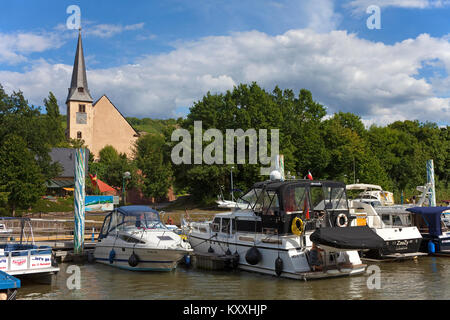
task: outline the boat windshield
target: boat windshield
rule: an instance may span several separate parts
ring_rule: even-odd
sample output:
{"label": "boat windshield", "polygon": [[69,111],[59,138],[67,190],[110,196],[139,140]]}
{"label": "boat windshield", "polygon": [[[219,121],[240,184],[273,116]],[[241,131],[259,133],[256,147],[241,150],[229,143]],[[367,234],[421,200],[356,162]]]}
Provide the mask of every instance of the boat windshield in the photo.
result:
{"label": "boat windshield", "polygon": [[324,190],[324,195],[325,205],[328,210],[346,210],[348,209],[348,205],[347,200],[345,189],[344,187],[325,187]]}
{"label": "boat windshield", "polygon": [[161,222],[157,213],[151,212],[137,212],[132,215],[125,215],[118,211],[114,211],[111,216],[111,221],[109,225],[108,233],[115,230],[120,231],[125,231],[138,228],[139,229],[167,229],[167,227]]}
{"label": "boat windshield", "polygon": [[255,205],[257,201],[262,189],[260,188],[256,188],[252,189],[248,192],[240,197],[237,202],[239,204],[246,204],[248,205],[248,209],[252,209]]}

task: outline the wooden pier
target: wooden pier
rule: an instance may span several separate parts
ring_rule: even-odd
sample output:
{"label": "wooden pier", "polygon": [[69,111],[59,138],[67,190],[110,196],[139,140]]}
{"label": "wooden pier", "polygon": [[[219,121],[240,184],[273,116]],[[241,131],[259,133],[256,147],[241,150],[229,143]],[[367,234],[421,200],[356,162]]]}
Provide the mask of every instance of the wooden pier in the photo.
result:
{"label": "wooden pier", "polygon": [[230,266],[231,262],[232,256],[228,256],[224,255],[223,256],[219,256],[213,253],[195,253],[192,255],[193,261],[193,266],[200,269],[211,270],[225,270]]}

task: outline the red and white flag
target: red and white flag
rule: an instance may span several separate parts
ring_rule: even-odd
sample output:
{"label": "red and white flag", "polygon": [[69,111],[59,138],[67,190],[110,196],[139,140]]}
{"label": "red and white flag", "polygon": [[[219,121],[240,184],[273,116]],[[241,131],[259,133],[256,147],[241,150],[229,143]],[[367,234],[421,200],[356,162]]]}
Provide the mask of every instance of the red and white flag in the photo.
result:
{"label": "red and white flag", "polygon": [[311,174],[309,170],[308,173],[307,177],[309,180],[313,180],[312,174]]}

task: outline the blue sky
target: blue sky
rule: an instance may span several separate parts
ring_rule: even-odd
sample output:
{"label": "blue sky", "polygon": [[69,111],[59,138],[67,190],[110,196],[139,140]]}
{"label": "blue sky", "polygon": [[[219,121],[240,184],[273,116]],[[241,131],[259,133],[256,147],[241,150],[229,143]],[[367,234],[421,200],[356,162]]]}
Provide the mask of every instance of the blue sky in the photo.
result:
{"label": "blue sky", "polygon": [[[121,1],[49,1],[15,0],[3,2],[0,14],[0,82],[7,91],[21,89],[32,103],[40,105],[50,90],[55,93],[62,105],[70,80],[70,68],[73,63],[77,32],[66,28],[67,6],[78,5],[81,9],[84,47],[88,72],[89,85],[95,99],[106,93],[125,115],[166,118],[185,115],[189,107],[208,91],[223,92],[237,84],[256,81],[270,91],[276,84],[297,91],[304,87],[311,90],[315,99],[327,106],[329,112],[348,111],[358,113],[366,123],[384,124],[391,121],[417,118],[448,125],[450,116],[450,58],[448,54],[450,34],[450,0],[359,0],[337,1],[263,0]],[[381,8],[381,30],[369,30],[365,24],[369,16],[364,10],[373,3]]]}

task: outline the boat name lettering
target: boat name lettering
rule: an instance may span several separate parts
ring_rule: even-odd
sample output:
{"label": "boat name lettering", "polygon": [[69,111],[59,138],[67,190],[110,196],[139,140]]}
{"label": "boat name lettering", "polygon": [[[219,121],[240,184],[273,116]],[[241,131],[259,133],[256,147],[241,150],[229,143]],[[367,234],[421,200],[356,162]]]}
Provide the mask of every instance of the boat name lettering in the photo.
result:
{"label": "boat name lettering", "polygon": [[27,260],[25,259],[14,259],[16,260],[12,260],[12,263],[21,266],[19,265],[24,265],[22,264],[26,263]]}
{"label": "boat name lettering", "polygon": [[408,240],[404,240],[402,241],[400,240],[396,242],[396,245],[399,246],[404,246],[406,245],[407,247],[408,243]]}

